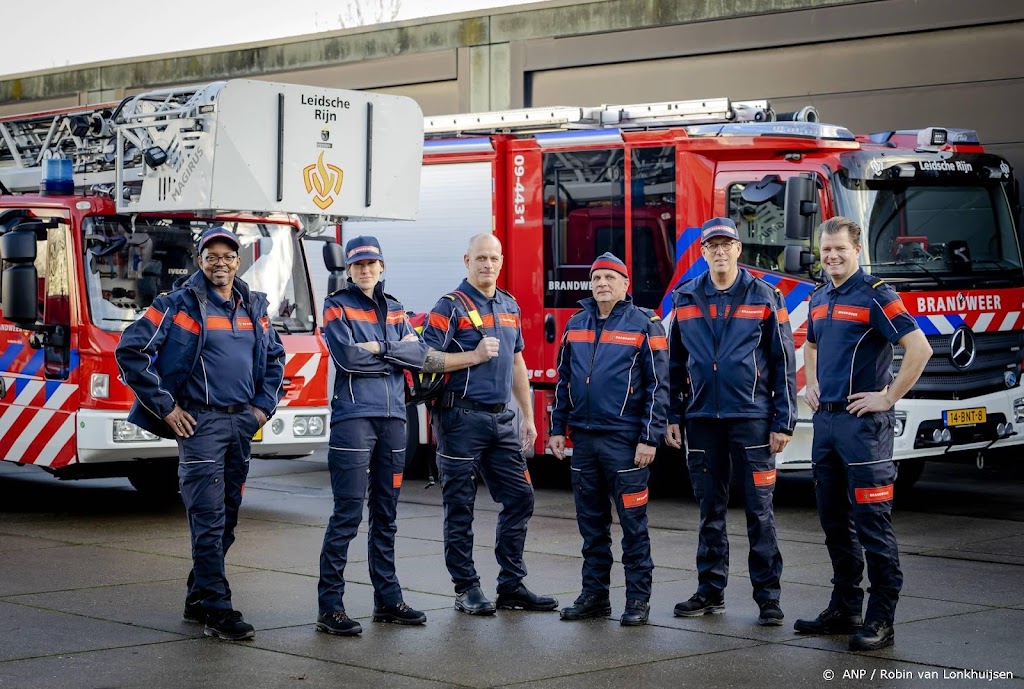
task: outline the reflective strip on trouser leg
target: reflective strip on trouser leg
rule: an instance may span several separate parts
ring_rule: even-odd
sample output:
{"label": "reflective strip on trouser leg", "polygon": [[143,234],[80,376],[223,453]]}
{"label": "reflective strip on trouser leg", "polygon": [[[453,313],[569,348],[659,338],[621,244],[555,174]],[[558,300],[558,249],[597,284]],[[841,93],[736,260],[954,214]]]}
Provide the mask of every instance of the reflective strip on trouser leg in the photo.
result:
{"label": "reflective strip on trouser leg", "polygon": [[[224,558],[226,549],[233,541],[233,531],[241,498],[241,489],[247,471],[248,447],[239,440],[241,415],[204,412],[198,415],[195,431],[192,437],[178,440],[180,489],[189,523],[192,543],[193,571],[190,578],[193,582],[188,598],[202,600],[205,607],[215,609],[231,609],[231,597],[225,574]],[[229,525],[227,510],[229,504],[232,512]],[[244,428],[250,436],[256,429]]]}
{"label": "reflective strip on trouser leg", "polygon": [[732,429],[730,436],[734,454],[740,459],[737,470],[742,471],[744,491],[744,505],[749,546],[748,569],[753,588],[753,598],[760,604],[770,600],[779,601],[781,589],[780,582],[783,566],[783,562],[778,543],[772,501],[775,482],[775,459],[770,450],[770,423],[766,420],[745,420],[731,423]]}
{"label": "reflective strip on trouser leg", "polygon": [[402,593],[396,572],[395,560],[396,514],[402,476],[405,464],[406,424],[404,419],[373,419],[372,424],[376,431],[377,441],[370,462],[368,501],[368,562],[370,578],[374,588],[374,598],[377,605],[396,605],[402,601]]}
{"label": "reflective strip on trouser leg", "polygon": [[493,499],[503,505],[497,520],[495,554],[499,568],[496,588],[499,593],[516,588],[527,573],[523,556],[529,519],[532,515],[534,506],[534,490],[528,478],[527,465],[522,453],[518,430],[514,424],[515,416],[511,410],[497,414],[481,413],[489,418],[489,423],[479,425],[491,428],[492,436],[489,446],[481,453],[481,473]]}
{"label": "reflective strip on trouser leg", "polygon": [[636,467],[634,463],[637,442],[634,434],[610,433],[603,438],[601,455],[622,531],[622,559],[625,575],[627,600],[650,601],[654,565],[651,553],[647,510],[649,469]]}
{"label": "reflective strip on trouser leg", "polygon": [[611,547],[611,506],[609,502],[610,487],[606,481],[598,455],[599,435],[582,432],[572,432],[573,450],[571,461],[571,476],[578,527],[583,540],[582,593],[599,597],[607,597],[610,585],[610,572],[614,559]]}
{"label": "reflective strip on trouser leg", "polygon": [[367,470],[375,442],[369,421],[365,419],[349,419],[332,425],[329,445],[328,460],[334,503],[334,508],[326,530],[320,557],[320,576],[318,584],[318,604],[320,613],[327,613],[344,609],[343,599],[345,587],[344,573],[349,545],[356,534],[361,521],[364,499],[367,489]]}
{"label": "reflective strip on trouser leg", "polygon": [[696,495],[699,489],[700,518],[698,546],[696,556],[696,563],[698,571],[698,593],[705,596],[716,598],[722,595],[728,581],[729,546],[726,534],[726,519],[731,471],[731,464],[728,441],[728,427],[722,423],[706,419],[687,422],[688,463]]}
{"label": "reflective strip on trouser leg", "polygon": [[486,445],[489,433],[464,417],[470,416],[467,409],[441,409],[432,415],[432,428],[437,444],[437,460],[440,476],[444,509],[444,547],[445,561],[457,593],[479,585],[479,578],[473,562],[473,535],[472,524],[476,492],[475,475],[477,464],[476,459],[481,447]]}
{"label": "reflective strip on trouser leg", "polygon": [[893,487],[896,476],[896,465],[891,461],[894,437],[893,432],[893,412],[884,412],[857,417],[850,415],[840,423],[848,429],[841,436],[846,439],[840,451],[847,466],[849,485],[848,499],[853,508],[853,519],[859,541],[864,550],[869,582],[869,597],[864,620],[880,620],[890,623],[894,620],[895,609],[903,582],[899,561],[898,547],[891,519]]}

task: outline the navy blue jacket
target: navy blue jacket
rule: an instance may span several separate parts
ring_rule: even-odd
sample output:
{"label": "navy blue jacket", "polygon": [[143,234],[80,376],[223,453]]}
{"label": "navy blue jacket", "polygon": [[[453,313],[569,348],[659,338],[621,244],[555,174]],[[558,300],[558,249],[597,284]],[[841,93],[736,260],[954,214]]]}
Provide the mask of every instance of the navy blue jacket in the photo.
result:
{"label": "navy blue jacket", "polygon": [[[373,299],[367,297],[350,279],[343,288],[333,293],[326,299],[324,307],[324,330],[328,348],[336,366],[336,376],[332,407],[331,423],[354,418],[406,418],[404,369],[419,370],[424,365],[427,349],[410,325],[402,304],[383,291],[383,282],[376,285]],[[373,354],[356,344],[375,341],[381,344],[381,354]],[[401,342],[402,338],[412,334],[416,341]]]}
{"label": "navy blue jacket", "polygon": [[558,367],[559,376],[552,413],[551,435],[565,435],[567,425],[577,430],[620,431],[639,432],[639,441],[656,447],[665,435],[668,398],[668,343],[660,318],[650,310],[635,306],[628,295],[625,300],[616,303],[605,322],[598,343],[595,327],[599,314],[597,303],[592,297],[579,301],[583,308],[569,319],[562,339]]}
{"label": "navy blue jacket", "polygon": [[817,372],[820,402],[846,402],[848,396],[855,393],[880,391],[892,382],[893,345],[918,327],[914,318],[910,316],[901,299],[891,286],[859,269],[837,288],[830,280],[811,294],[810,315],[807,324],[807,341],[817,346]]}
{"label": "navy blue jacket", "polygon": [[[140,319],[126,328],[115,352],[122,380],[134,391],[136,398],[128,419],[139,427],[164,438],[175,438],[174,434],[163,420],[179,401],[179,394],[185,382],[191,377],[205,342],[205,328],[209,283],[201,270],[188,277],[178,280],[172,291],[158,296]],[[236,277],[233,284],[242,300],[242,306],[252,322],[256,336],[253,378],[256,393],[250,403],[271,417],[276,409],[284,374],[285,350],[268,317],[268,299],[264,293],[251,290],[245,282]]]}
{"label": "navy blue jacket", "polygon": [[[500,339],[499,354],[486,362],[450,373],[445,384],[445,392],[453,394],[458,398],[488,404],[507,404],[511,399],[515,355],[524,349],[521,327],[521,319],[519,305],[507,291],[497,288],[493,297],[487,297],[465,280],[457,288],[473,302],[481,318],[486,335]],[[467,314],[466,307],[452,292],[440,298],[430,313],[422,335],[425,343],[439,352],[461,352],[475,350],[483,336],[474,326]]]}
{"label": "navy blue jacket", "polygon": [[704,294],[711,279],[708,271],[680,286],[672,293],[673,313],[670,353],[671,400],[669,416],[670,423],[679,423],[685,418],[770,419],[772,432],[792,433],[797,419],[795,351],[789,318],[782,295],[776,288],[740,268],[733,299],[726,307],[725,321],[720,339],[715,337],[713,323],[718,311]]}

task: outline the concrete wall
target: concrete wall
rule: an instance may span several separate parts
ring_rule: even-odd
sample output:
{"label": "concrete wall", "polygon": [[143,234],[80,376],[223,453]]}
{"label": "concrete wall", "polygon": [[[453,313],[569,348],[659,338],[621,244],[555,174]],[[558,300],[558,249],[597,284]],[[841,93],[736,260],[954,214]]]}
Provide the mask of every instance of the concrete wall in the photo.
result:
{"label": "concrete wall", "polygon": [[584,2],[560,1],[312,35],[262,43],[49,70],[0,79],[0,115],[114,100],[149,88],[241,77],[364,89],[416,97],[426,114],[488,110],[534,105],[653,101],[702,97],[771,98],[781,109],[813,103],[826,118],[861,132],[936,125],[976,127],[987,144],[1024,170],[1024,137],[1016,114],[1024,105],[1024,76],[1020,58],[1024,35],[1024,3],[1015,0],[611,0]]}

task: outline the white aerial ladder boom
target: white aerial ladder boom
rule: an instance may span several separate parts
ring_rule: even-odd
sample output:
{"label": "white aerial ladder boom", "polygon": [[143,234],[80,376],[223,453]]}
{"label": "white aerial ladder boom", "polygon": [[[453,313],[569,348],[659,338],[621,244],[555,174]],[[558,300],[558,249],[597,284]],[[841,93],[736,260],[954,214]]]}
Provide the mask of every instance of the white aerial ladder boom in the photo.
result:
{"label": "white aerial ladder boom", "polygon": [[0,181],[8,192],[34,192],[39,189],[47,159],[62,158],[71,161],[75,189],[109,193],[116,200],[118,212],[220,212],[290,213],[323,218],[412,219],[417,210],[423,135],[422,113],[415,101],[404,97],[248,80],[233,80],[200,86],[150,91],[112,105],[82,107],[53,112],[0,118]]}
{"label": "white aerial ladder boom", "polygon": [[[465,134],[539,132],[566,129],[593,129],[611,127],[623,129],[658,128],[704,124],[720,124],[773,121],[778,117],[767,100],[735,102],[727,98],[715,98],[639,104],[594,106],[590,107],[566,106],[539,107],[491,112],[432,116],[425,118],[424,131],[428,137],[458,136]],[[779,119],[817,120],[817,113],[811,108],[806,108],[799,113],[779,115]]]}

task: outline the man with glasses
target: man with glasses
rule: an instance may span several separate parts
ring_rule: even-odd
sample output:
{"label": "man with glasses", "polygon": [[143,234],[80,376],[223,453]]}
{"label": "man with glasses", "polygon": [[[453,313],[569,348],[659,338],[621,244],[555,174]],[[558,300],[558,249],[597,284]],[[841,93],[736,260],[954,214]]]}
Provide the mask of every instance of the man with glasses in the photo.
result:
{"label": "man with glasses", "polygon": [[277,333],[269,324],[267,296],[238,279],[240,240],[225,227],[214,227],[204,231],[197,246],[200,271],[175,283],[173,291],[157,297],[141,318],[126,329],[115,353],[123,380],[137,396],[128,418],[131,422],[159,436],[178,440],[180,490],[189,522],[192,541],[193,568],[189,575],[184,614],[185,621],[205,624],[205,635],[234,640],[254,638],[254,630],[232,606],[231,593],[225,574],[225,554],[234,540],[234,531],[248,469],[251,438],[274,414],[284,373],[285,352]]}
{"label": "man with glasses", "polygon": [[726,517],[733,467],[741,472],[749,542],[749,571],[760,625],[780,626],[784,617],[779,603],[782,560],[776,537],[772,501],[776,473],[774,456],[789,443],[796,421],[796,390],[793,340],[787,311],[780,291],[737,265],[743,247],[732,219],[718,217],[704,223],[701,233],[702,250],[709,271],[681,285],[672,293],[673,319],[670,340],[670,404],[667,442],[671,447],[682,448],[682,424],[685,420],[688,470],[700,509],[699,543],[697,553],[698,589],[689,600],[675,605],[676,616],[693,617],[724,612],[724,591],[728,579],[729,549],[726,531]]}

